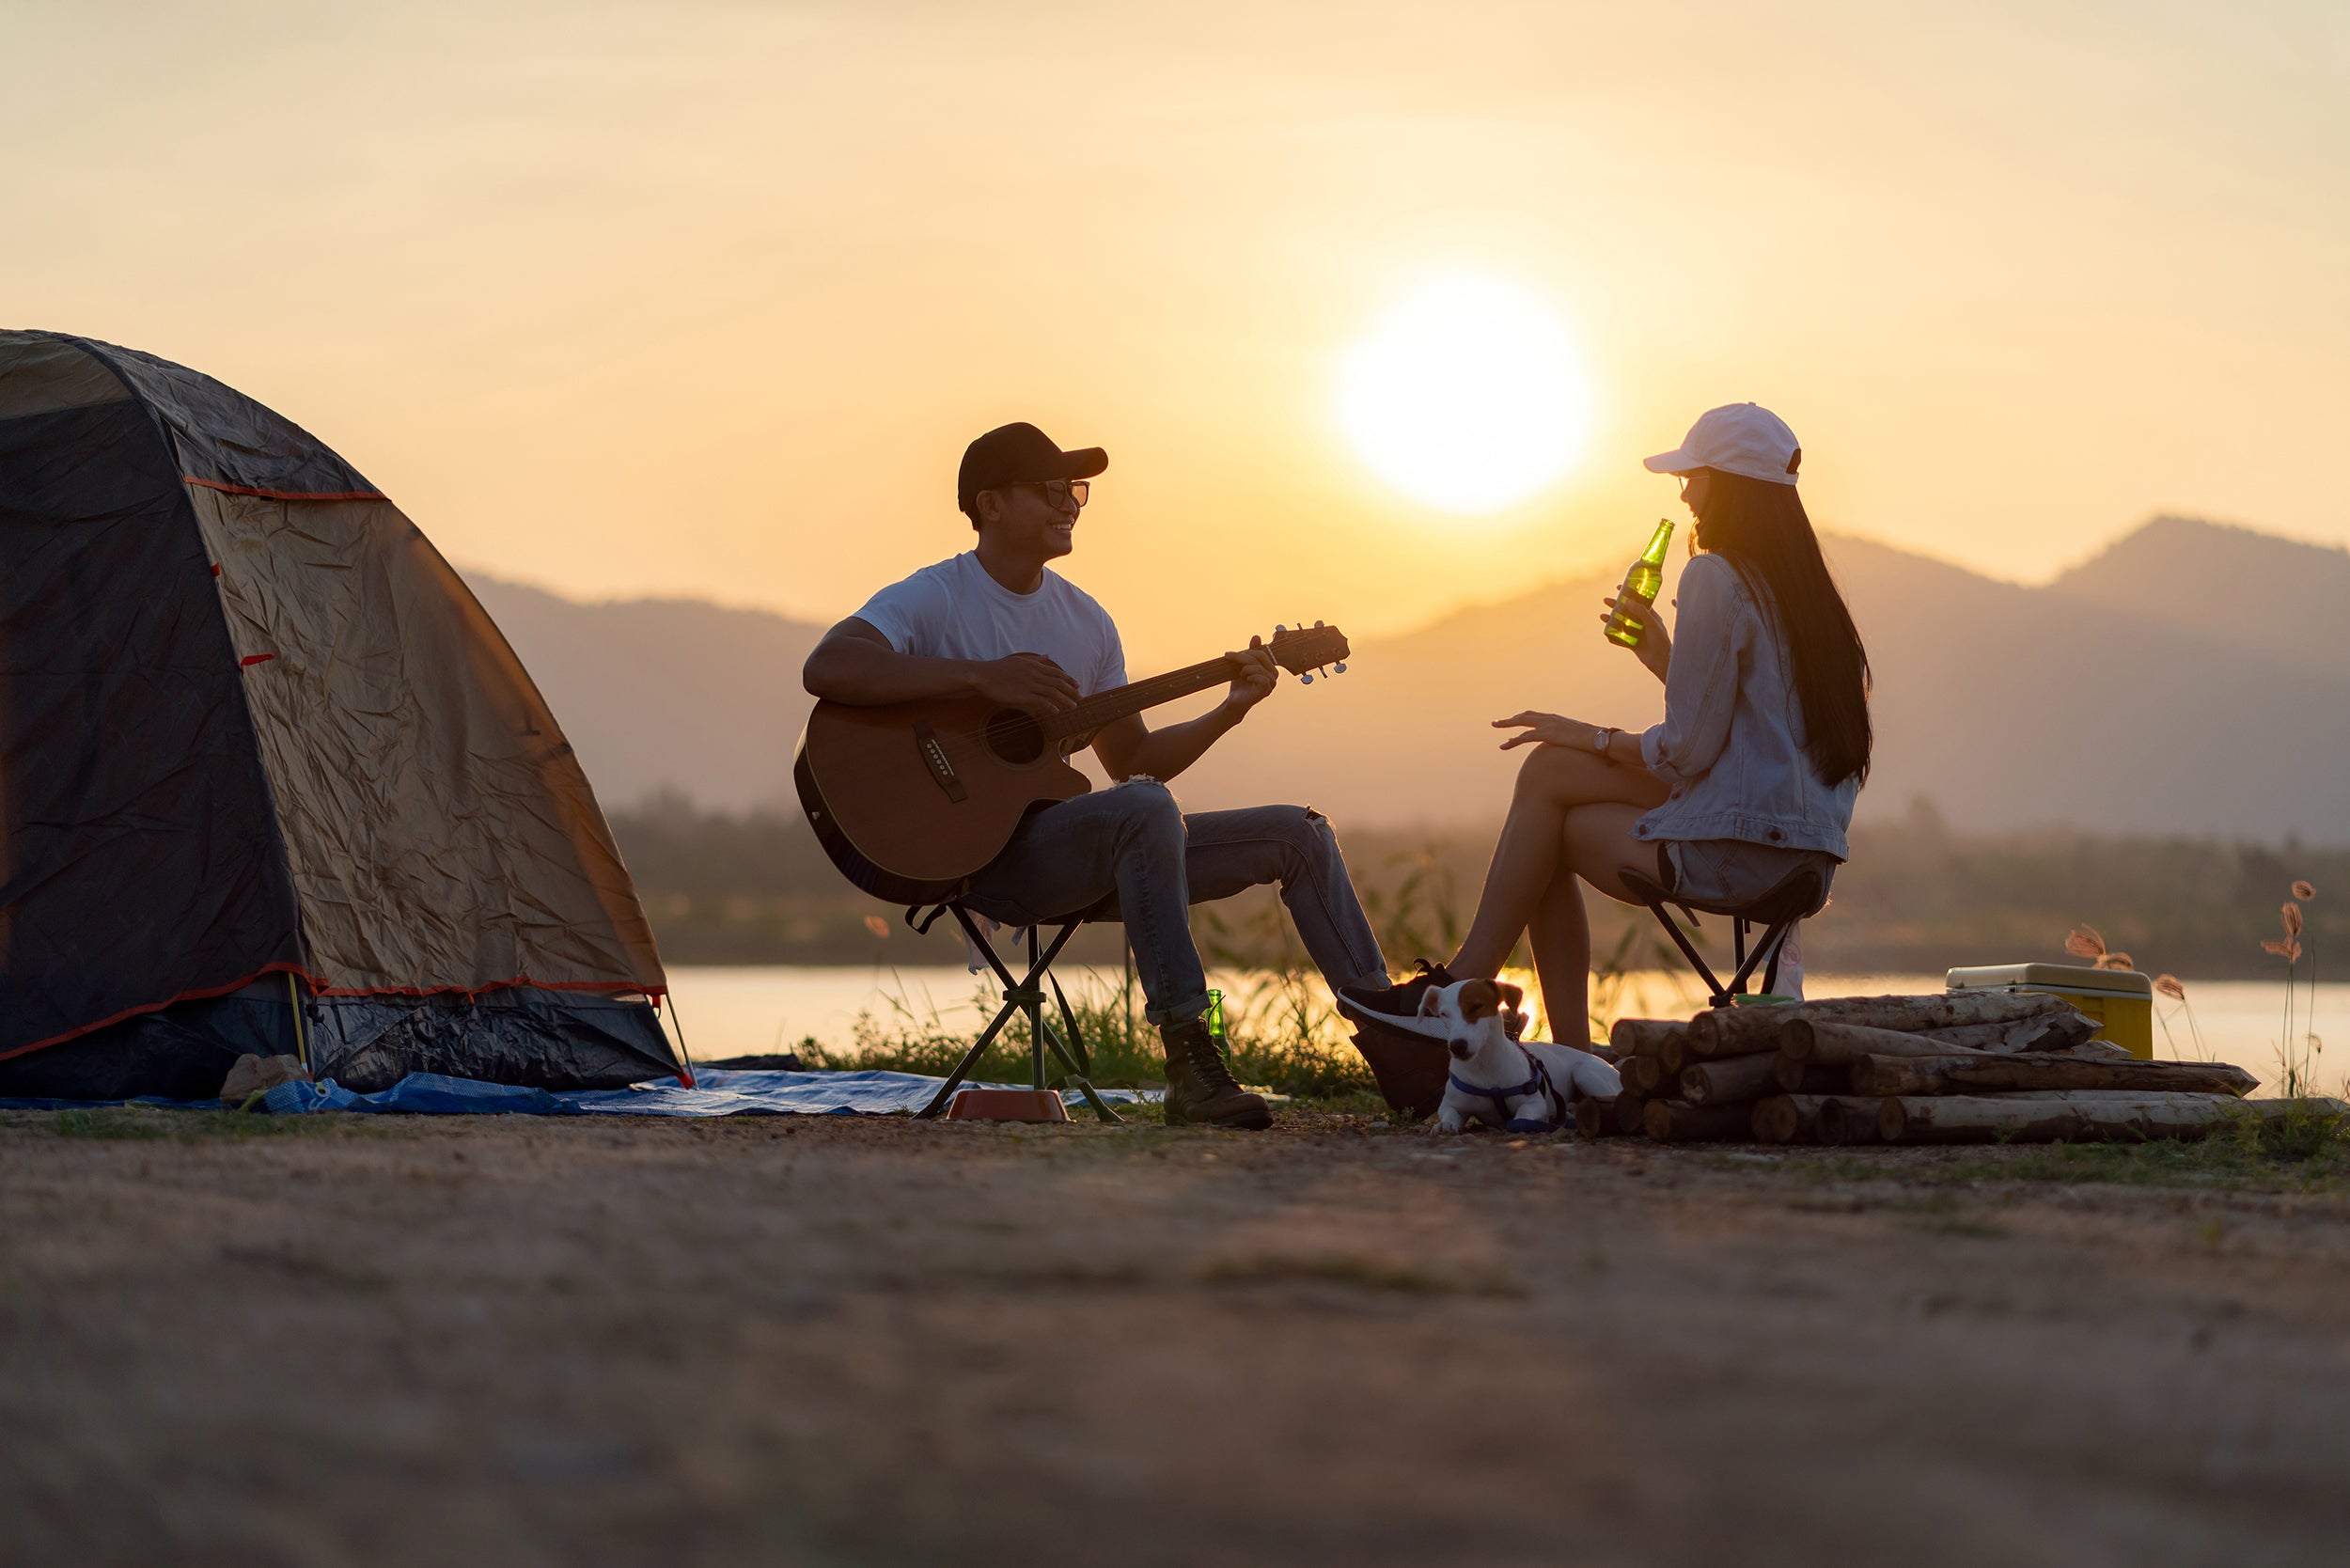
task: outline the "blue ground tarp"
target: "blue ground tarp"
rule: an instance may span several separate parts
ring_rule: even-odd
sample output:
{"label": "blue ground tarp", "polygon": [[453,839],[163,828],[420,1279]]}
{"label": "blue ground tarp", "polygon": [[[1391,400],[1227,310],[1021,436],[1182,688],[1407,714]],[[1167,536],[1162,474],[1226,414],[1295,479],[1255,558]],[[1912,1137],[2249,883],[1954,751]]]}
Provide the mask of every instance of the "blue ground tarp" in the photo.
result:
{"label": "blue ground tarp", "polygon": [[[279,1115],[332,1111],[403,1114],[629,1115],[665,1117],[712,1117],[744,1114],[885,1114],[919,1111],[939,1089],[941,1078],[882,1071],[837,1072],[728,1071],[706,1069],[696,1072],[696,1088],[686,1089],[674,1076],[622,1090],[557,1092],[434,1074],[412,1074],[388,1090],[361,1095],[329,1080],[278,1085],[256,1107]],[[84,1108],[90,1102],[0,1098],[0,1108]],[[143,1100],[118,1103],[218,1109],[217,1101]],[[1147,1097],[1130,1090],[1103,1090],[1104,1101],[1130,1103]],[[1073,1112],[1084,1109],[1083,1098],[1072,1090],[1062,1097]]]}

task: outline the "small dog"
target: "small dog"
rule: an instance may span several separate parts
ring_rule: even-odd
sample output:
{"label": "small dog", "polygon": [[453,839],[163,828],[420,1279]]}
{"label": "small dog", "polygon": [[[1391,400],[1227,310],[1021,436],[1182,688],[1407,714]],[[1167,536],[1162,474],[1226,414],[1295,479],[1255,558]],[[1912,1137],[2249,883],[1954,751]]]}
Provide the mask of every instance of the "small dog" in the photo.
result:
{"label": "small dog", "polygon": [[1447,1044],[1453,1062],[1435,1124],[1440,1132],[1460,1133],[1473,1120],[1521,1133],[1543,1133],[1574,1126],[1572,1105],[1578,1096],[1612,1097],[1622,1085],[1617,1071],[1590,1053],[1547,1042],[1522,1042],[1512,1037],[1511,1020],[1521,1019],[1522,989],[1500,981],[1474,980],[1429,990],[1420,1000],[1419,1016],[1448,1024]]}

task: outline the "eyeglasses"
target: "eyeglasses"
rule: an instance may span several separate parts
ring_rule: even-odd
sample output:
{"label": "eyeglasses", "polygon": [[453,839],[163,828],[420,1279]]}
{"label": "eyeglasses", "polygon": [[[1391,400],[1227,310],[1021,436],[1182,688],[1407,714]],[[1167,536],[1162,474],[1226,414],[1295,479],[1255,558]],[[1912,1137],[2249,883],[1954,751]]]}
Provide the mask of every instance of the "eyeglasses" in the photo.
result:
{"label": "eyeglasses", "polygon": [[1021,488],[1031,488],[1041,493],[1047,503],[1057,509],[1067,508],[1073,504],[1080,510],[1086,505],[1089,492],[1089,482],[1080,479],[1058,479],[1050,481],[1033,481],[1025,483]]}

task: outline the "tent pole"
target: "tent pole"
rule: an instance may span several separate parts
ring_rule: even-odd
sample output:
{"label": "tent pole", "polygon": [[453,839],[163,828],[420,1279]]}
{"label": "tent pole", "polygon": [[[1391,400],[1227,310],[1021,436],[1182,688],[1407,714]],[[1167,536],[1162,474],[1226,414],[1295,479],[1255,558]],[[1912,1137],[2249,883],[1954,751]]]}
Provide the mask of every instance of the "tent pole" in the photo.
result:
{"label": "tent pole", "polygon": [[666,1004],[672,1027],[677,1036],[676,1044],[682,1070],[680,1076],[682,1086],[689,1089],[697,1087],[689,1050],[686,1045],[682,1022],[675,1005],[673,994],[666,990],[661,995],[661,1001]]}
{"label": "tent pole", "polygon": [[310,1058],[305,1027],[297,976],[290,970],[286,973],[292,1017],[297,1058],[306,1071],[310,1070]]}

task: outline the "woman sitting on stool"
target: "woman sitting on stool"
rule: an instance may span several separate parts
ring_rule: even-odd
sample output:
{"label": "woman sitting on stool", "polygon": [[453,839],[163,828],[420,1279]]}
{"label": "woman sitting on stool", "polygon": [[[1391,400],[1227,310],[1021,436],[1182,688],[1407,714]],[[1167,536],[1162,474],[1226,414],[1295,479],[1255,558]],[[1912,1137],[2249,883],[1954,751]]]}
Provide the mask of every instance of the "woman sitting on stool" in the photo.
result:
{"label": "woman sitting on stool", "polygon": [[1638,903],[1617,873],[1626,868],[1697,903],[1747,904],[1808,864],[1818,866],[1823,888],[1848,854],[1846,830],[1871,759],[1870,671],[1862,645],[1795,488],[1802,451],[1787,424],[1750,402],[1712,409],[1694,425],[1680,449],[1646,460],[1650,471],[1676,476],[1696,523],[1692,558],[1680,580],[1678,651],[1656,605],[1625,604],[1643,627],[1636,656],[1667,686],[1664,721],[1637,735],[1535,711],[1495,722],[1512,733],[1502,749],[1530,744],[1470,930],[1456,955],[1400,986],[1343,991],[1340,1001],[1356,1011],[1411,1014],[1429,987],[1496,976],[1523,934],[1528,936],[1553,1036],[1574,1042],[1588,1012],[1590,933],[1578,878],[1621,902]]}

